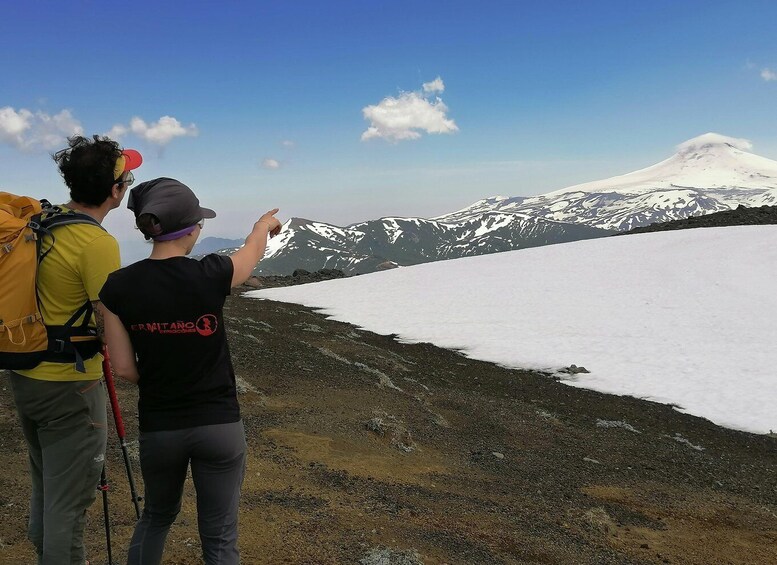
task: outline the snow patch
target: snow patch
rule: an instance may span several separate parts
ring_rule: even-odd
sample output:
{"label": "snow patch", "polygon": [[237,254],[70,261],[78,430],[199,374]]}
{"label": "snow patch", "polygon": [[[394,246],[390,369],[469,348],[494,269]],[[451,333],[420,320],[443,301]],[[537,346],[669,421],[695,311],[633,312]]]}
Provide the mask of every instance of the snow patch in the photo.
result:
{"label": "snow patch", "polygon": [[761,434],[777,428],[777,386],[774,379],[774,345],[777,341],[777,294],[773,291],[777,273],[777,226],[737,226],[653,233],[590,240],[438,262],[313,284],[248,292],[247,296],[298,303],[320,309],[331,317],[380,334],[396,334],[401,342],[429,342],[438,346],[463,351],[472,358],[494,362],[508,367],[540,369],[552,373],[574,362],[593,370],[561,381],[570,385],[682,406],[682,410],[725,426]]}

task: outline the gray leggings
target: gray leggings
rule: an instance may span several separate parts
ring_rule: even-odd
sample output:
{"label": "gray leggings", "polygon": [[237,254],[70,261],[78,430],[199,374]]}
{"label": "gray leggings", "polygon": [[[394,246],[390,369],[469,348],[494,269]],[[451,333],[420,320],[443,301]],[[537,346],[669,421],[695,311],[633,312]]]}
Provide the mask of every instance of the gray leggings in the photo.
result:
{"label": "gray leggings", "polygon": [[145,489],[145,500],[143,512],[136,526],[129,549],[128,565],[155,565],[161,563],[165,540],[170,527],[180,511],[183,487],[189,463],[197,495],[198,526],[204,560],[207,565],[231,565],[240,563],[237,546],[239,497],[245,469],[246,445],[243,423],[239,422],[204,426],[168,431],[146,432],[140,434],[140,448],[141,466]]}

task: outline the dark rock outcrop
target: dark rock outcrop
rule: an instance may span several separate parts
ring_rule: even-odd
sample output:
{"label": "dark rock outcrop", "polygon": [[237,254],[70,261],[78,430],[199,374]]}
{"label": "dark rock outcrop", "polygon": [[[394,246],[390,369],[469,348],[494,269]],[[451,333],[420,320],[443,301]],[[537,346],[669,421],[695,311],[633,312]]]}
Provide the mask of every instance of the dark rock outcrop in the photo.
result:
{"label": "dark rock outcrop", "polygon": [[764,225],[777,224],[777,206],[748,207],[741,205],[735,209],[723,211],[666,222],[656,223],[647,226],[635,228],[629,231],[616,235],[621,235],[661,231],[710,227],[718,227],[742,225]]}
{"label": "dark rock outcrop", "polygon": [[296,269],[292,275],[262,276],[252,276],[245,282],[243,286],[252,289],[283,287],[322,281],[348,277],[342,271],[333,269],[323,269],[313,272],[302,269]]}

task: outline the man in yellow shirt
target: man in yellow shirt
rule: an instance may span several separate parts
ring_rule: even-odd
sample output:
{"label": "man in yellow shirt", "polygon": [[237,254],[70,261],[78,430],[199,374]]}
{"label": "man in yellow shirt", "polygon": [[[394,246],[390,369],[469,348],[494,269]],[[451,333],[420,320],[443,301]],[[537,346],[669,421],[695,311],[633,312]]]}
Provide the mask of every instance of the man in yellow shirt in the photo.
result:
{"label": "man in yellow shirt", "polygon": [[[83,533],[86,509],[93,502],[104,459],[107,429],[106,396],[102,376],[102,355],[98,352],[99,342],[92,341],[51,353],[34,369],[11,373],[11,381],[18,413],[28,447],[32,489],[28,535],[38,553],[38,565],[84,565]],[[107,138],[70,137],[68,147],[53,156],[70,191],[71,201],[60,207],[64,213],[71,211],[90,216],[96,224],[81,223],[56,227],[42,242],[42,250],[47,251],[39,266],[37,287],[42,315],[52,341],[53,329],[73,325],[86,332],[92,328],[102,340],[102,323],[97,306],[98,294],[109,274],[120,267],[118,242],[99,225],[107,214],[121,204],[128,186],[134,181],[133,170],[143,162],[138,151],[121,149],[118,143]]]}

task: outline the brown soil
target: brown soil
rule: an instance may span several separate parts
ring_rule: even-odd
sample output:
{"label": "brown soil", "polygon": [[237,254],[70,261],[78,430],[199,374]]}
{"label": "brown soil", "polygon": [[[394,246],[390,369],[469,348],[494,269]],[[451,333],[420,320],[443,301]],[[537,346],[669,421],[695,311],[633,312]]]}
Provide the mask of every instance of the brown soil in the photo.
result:
{"label": "brown soil", "polygon": [[[226,310],[231,347],[237,375],[248,387],[240,397],[250,452],[241,505],[241,549],[244,563],[357,563],[376,549],[394,550],[392,563],[459,564],[490,563],[601,564],[645,563],[712,564],[777,564],[777,439],[727,430],[663,405],[568,387],[545,375],[505,369],[426,344],[405,345],[325,318],[300,306],[230,297]],[[10,564],[35,562],[25,531],[29,491],[25,450],[7,383],[0,395],[0,509],[0,562]],[[109,436],[110,501],[115,562],[122,563],[135,520],[115,434]],[[193,489],[188,482],[183,509],[168,538],[165,564],[200,563]],[[100,498],[89,512],[88,551],[93,563],[106,563]],[[137,439],[134,387],[121,383],[119,390],[130,441]],[[135,461],[136,480],[143,483]]]}

